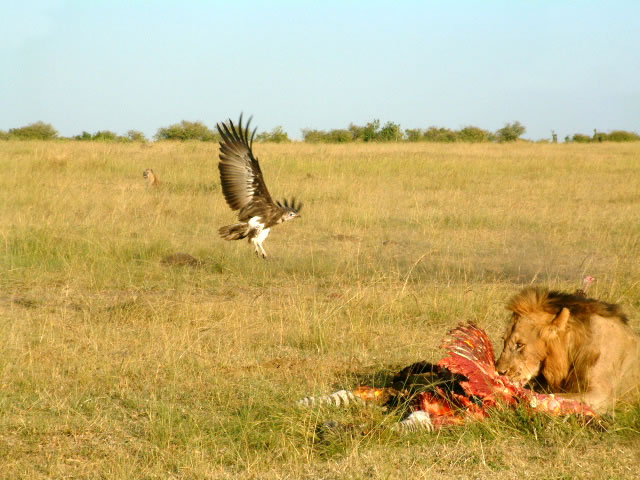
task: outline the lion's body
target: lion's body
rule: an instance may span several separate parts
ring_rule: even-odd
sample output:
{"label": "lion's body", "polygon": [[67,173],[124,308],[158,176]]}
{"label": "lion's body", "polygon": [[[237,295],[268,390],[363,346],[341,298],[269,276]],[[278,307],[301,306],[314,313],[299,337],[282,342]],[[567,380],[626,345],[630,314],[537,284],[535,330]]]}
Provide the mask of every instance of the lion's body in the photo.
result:
{"label": "lion's body", "polygon": [[147,181],[149,187],[153,187],[156,188],[158,187],[160,182],[159,182],[158,178],[153,170],[153,169],[148,168],[143,171],[143,176]]}
{"label": "lion's body", "polygon": [[504,350],[496,365],[497,369],[515,381],[525,383],[536,377],[541,378],[551,392],[561,394],[566,397],[581,399],[598,411],[609,411],[622,401],[630,401],[640,396],[640,338],[629,325],[628,320],[617,305],[575,295],[539,289],[527,288],[511,299],[507,308],[513,312],[513,317],[505,335]]}

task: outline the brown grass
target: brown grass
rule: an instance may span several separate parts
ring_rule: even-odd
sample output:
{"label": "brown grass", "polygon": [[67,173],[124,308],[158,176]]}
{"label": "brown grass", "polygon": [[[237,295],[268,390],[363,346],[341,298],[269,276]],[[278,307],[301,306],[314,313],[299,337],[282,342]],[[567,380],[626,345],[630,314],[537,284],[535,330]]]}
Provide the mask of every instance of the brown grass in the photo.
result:
{"label": "brown grass", "polygon": [[[554,145],[304,145],[255,145],[274,198],[295,195],[305,201],[302,218],[274,229],[265,245],[272,258],[265,262],[254,257],[248,244],[217,239],[216,229],[234,219],[220,195],[215,144],[131,144],[0,141],[0,439],[0,476],[7,478],[109,477],[114,478],[386,478],[397,476],[421,478],[555,478],[634,477],[640,468],[640,408],[619,414],[608,433],[596,432],[573,423],[509,413],[482,424],[444,432],[396,438],[383,427],[395,419],[375,409],[300,411],[292,405],[300,397],[356,386],[416,360],[438,360],[442,334],[462,320],[476,320],[496,341],[506,323],[505,300],[526,284],[573,290],[587,272],[598,279],[592,292],[605,301],[622,303],[636,329],[640,324],[640,146],[634,144]],[[360,437],[356,428],[327,438],[315,435],[316,426],[332,418],[367,426],[371,433]],[[200,265],[168,265],[163,259],[184,251],[203,261]],[[145,188],[142,169],[151,167],[163,181],[158,189]]]}

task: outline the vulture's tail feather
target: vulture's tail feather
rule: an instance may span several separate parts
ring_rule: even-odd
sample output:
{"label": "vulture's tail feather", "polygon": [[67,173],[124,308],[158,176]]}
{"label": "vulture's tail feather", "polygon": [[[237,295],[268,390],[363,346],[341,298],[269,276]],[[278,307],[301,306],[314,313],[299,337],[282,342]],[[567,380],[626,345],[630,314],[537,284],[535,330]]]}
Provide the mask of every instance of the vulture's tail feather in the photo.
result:
{"label": "vulture's tail feather", "polygon": [[251,229],[248,223],[240,223],[238,224],[234,224],[221,227],[218,232],[221,237],[226,240],[239,240],[245,238],[249,233]]}

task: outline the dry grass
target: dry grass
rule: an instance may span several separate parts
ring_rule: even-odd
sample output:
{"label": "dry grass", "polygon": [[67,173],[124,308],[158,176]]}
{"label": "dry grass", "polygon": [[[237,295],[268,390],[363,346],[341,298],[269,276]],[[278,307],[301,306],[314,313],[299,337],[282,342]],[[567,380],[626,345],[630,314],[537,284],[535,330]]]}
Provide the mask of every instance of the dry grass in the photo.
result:
{"label": "dry grass", "polygon": [[[633,478],[640,468],[640,407],[621,412],[609,433],[599,433],[559,419],[530,418],[511,413],[481,425],[397,439],[383,427],[393,420],[376,409],[301,411],[292,406],[299,397],[354,386],[362,379],[371,381],[398,367],[420,359],[438,360],[442,335],[461,320],[476,320],[497,341],[505,321],[504,301],[523,285],[532,283],[574,290],[586,272],[599,278],[593,294],[624,305],[635,327],[640,326],[640,145],[624,145],[256,145],[273,196],[296,195],[305,202],[302,219],[274,229],[265,245],[272,258],[260,262],[245,242],[224,242],[215,235],[218,227],[234,220],[219,191],[215,144],[0,143],[0,476],[38,478],[392,478],[492,478]],[[315,426],[332,417],[368,426],[370,433],[361,437],[356,430],[319,439]],[[201,266],[177,265],[162,259],[184,251],[204,261]],[[151,166],[163,182],[159,189],[146,189],[141,170]]]}

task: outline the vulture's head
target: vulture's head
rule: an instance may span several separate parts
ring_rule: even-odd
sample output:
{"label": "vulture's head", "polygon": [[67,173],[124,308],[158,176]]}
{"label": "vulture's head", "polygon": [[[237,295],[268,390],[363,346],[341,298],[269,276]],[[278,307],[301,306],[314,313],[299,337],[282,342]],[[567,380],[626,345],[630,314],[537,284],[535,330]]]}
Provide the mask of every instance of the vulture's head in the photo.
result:
{"label": "vulture's head", "polygon": [[282,209],[282,221],[286,221],[291,220],[300,216],[299,213],[303,205],[300,201],[296,204],[295,198],[292,198],[290,202],[285,199],[281,202],[280,201],[276,202],[278,206]]}

